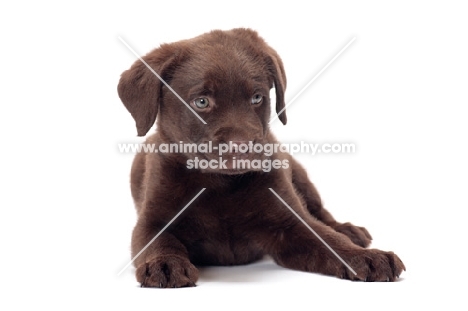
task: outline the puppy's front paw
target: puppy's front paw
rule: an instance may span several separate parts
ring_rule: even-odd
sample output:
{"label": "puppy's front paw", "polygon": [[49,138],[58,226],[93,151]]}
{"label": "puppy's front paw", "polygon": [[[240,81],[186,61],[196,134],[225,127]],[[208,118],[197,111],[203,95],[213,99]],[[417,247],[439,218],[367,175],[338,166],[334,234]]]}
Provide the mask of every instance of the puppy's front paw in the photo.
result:
{"label": "puppy's front paw", "polygon": [[348,263],[355,271],[357,274],[356,276],[349,271],[345,271],[342,276],[354,280],[358,280],[370,282],[378,281],[382,282],[389,281],[394,281],[399,277],[403,270],[406,270],[405,266],[398,256],[392,252],[387,252],[375,249],[367,249],[362,251],[356,256],[352,257]]}
{"label": "puppy's front paw", "polygon": [[198,275],[199,273],[196,267],[186,258],[175,256],[159,256],[150,261],[140,265],[136,270],[136,275],[137,281],[141,283],[141,287],[177,288],[182,287],[193,287],[198,279]]}
{"label": "puppy's front paw", "polygon": [[363,227],[359,227],[347,222],[348,223],[339,224],[333,227],[336,231],[345,235],[349,238],[350,238],[353,243],[364,248],[370,245],[372,238],[372,237],[367,230]]}

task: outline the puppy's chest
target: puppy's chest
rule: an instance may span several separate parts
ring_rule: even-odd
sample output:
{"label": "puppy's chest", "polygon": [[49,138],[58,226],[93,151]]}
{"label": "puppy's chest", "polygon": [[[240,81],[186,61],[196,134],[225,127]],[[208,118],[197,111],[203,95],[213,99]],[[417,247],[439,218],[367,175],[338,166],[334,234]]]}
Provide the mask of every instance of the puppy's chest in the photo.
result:
{"label": "puppy's chest", "polygon": [[185,215],[177,226],[180,235],[189,232],[192,239],[216,239],[223,240],[235,238],[241,238],[237,236],[243,232],[255,223],[258,217],[258,211],[254,210],[252,206],[235,197],[225,197],[223,198],[217,197],[207,198],[201,200],[188,209]]}
{"label": "puppy's chest", "polygon": [[241,206],[235,203],[218,201],[218,205],[196,205],[182,220],[177,226],[173,232],[176,236],[186,247],[192,262],[201,265],[227,265],[247,263],[260,257],[261,252],[255,243],[254,232],[256,225],[256,217],[254,212],[249,210],[246,206]]}
{"label": "puppy's chest", "polygon": [[250,237],[247,236],[258,224],[259,215],[257,210],[243,199],[236,196],[220,195],[209,195],[198,202],[194,202],[193,206],[189,207],[179,222],[174,226],[173,233],[180,239],[189,243],[198,243],[226,245],[232,246]]}

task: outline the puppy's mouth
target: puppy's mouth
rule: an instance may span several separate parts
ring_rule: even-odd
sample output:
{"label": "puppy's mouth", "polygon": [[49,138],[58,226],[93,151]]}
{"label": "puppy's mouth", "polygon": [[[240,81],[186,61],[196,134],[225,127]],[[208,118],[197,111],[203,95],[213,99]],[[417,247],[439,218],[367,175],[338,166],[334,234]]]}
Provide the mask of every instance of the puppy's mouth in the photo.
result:
{"label": "puppy's mouth", "polygon": [[242,174],[247,172],[252,171],[251,167],[243,164],[248,162],[245,161],[251,161],[251,155],[247,153],[227,153],[221,157],[225,162],[226,166],[220,170],[220,173],[231,175]]}
{"label": "puppy's mouth", "polygon": [[[225,169],[221,171],[216,171],[216,173],[227,175],[239,175],[244,174],[252,171],[250,170],[243,169],[245,170],[237,169]],[[212,173],[213,173],[213,171],[209,172]]]}
{"label": "puppy's mouth", "polygon": [[243,153],[226,153],[219,156],[215,154],[199,154],[188,160],[189,168],[197,169],[205,173],[216,173],[230,175],[237,175],[255,171],[262,171],[262,166],[258,164],[262,163],[263,157],[257,154]]}

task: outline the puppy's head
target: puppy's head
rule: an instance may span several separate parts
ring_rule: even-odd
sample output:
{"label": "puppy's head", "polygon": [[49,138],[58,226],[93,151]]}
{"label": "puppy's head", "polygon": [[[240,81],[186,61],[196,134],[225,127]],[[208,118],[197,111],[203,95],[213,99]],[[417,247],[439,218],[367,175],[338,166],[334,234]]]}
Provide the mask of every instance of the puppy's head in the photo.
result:
{"label": "puppy's head", "polygon": [[[276,93],[276,110],[278,114],[285,106],[284,97],[286,78],[282,62],[276,52],[270,47],[254,31],[247,29],[235,29],[228,31],[213,31],[195,38],[161,46],[142,58],[159,76],[158,78],[142,61],[136,61],[131,68],[122,74],[118,88],[120,98],[135,120],[139,136],[145,136],[157,118],[158,131],[164,141],[170,142],[201,143],[212,141],[215,145],[230,142],[253,142],[262,143],[267,139],[270,110],[269,90],[274,86]],[[178,98],[179,96],[207,123],[205,124]],[[286,115],[283,111],[278,118],[286,125]]]}

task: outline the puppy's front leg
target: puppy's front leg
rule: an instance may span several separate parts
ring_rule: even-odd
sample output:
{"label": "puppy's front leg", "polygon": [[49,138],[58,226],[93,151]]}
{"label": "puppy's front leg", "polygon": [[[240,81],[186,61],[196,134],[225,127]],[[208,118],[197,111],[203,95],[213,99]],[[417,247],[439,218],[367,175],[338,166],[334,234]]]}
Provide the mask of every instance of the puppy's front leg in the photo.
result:
{"label": "puppy's front leg", "polygon": [[[306,222],[308,227],[292,213],[290,213],[291,218],[283,218],[281,222],[288,225],[283,229],[277,228],[274,234],[275,240],[272,251],[269,252],[276,262],[285,267],[298,270],[320,273],[353,280],[372,281],[393,281],[406,269],[399,257],[392,252],[387,252],[375,249],[364,249],[352,243],[349,239],[310,215],[301,204],[300,200],[290,191],[284,191],[278,195]],[[275,217],[287,217],[280,211],[276,209]],[[323,241],[333,250],[335,254],[325,245]],[[314,232],[323,240],[318,239]],[[287,209],[286,205],[280,207]]]}
{"label": "puppy's front leg", "polygon": [[[193,287],[198,279],[198,270],[189,260],[187,249],[178,239],[168,232],[163,232],[160,236],[147,247],[134,262],[136,268],[136,278],[142,287],[158,287],[162,288]],[[159,232],[140,219],[133,232],[132,241],[132,258],[140,252]]]}
{"label": "puppy's front leg", "polygon": [[361,248],[352,243],[342,235],[318,221],[308,220],[308,224],[312,227],[341,258],[348,265],[354,270],[355,274],[344,264],[301,223],[298,224],[283,235],[283,243],[279,244],[276,252],[271,254],[275,261],[283,267],[304,271],[315,272],[352,280],[371,281],[395,281],[405,268],[399,257],[392,252],[387,252],[375,249],[367,249]]}

